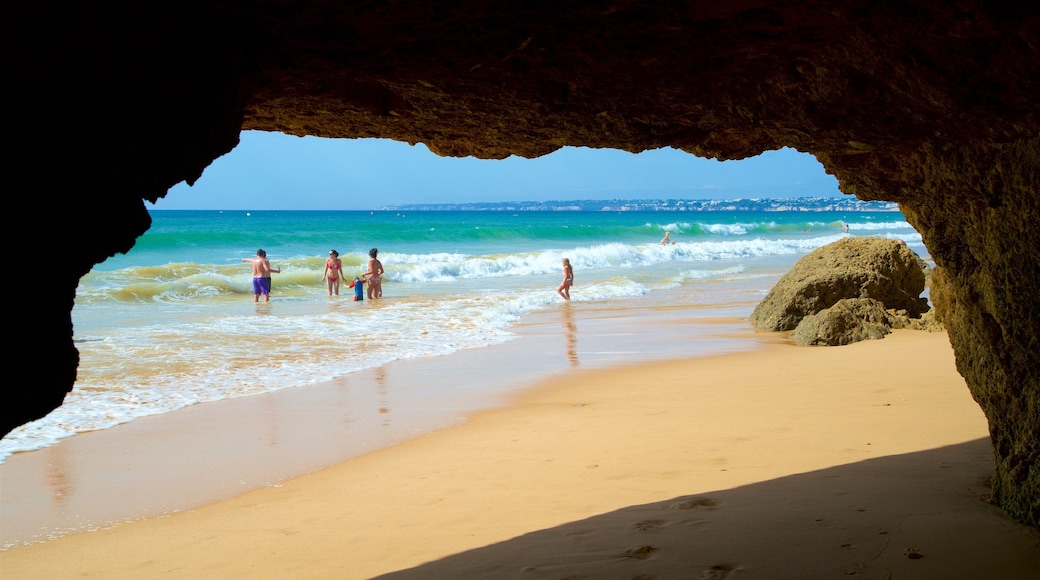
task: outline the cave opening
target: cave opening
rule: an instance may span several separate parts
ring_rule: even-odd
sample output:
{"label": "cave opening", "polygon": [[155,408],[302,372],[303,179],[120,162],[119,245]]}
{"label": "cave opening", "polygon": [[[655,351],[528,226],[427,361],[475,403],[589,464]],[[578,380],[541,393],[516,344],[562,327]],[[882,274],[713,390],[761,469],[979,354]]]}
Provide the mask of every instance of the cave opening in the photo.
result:
{"label": "cave opening", "polygon": [[[252,311],[249,268],[241,262],[261,246],[284,271],[273,277],[275,300],[281,298],[289,326],[330,314],[322,310],[324,253],[336,248],[349,272],[360,273],[372,244],[405,258],[390,260],[391,277],[441,297],[483,292],[503,279],[514,292],[528,285],[524,276],[537,275],[550,290],[555,284],[548,277],[562,248],[585,254],[585,272],[599,270],[603,288],[614,273],[635,274],[628,292],[691,284],[699,278],[738,277],[747,266],[739,259],[763,236],[776,245],[766,280],[780,272],[800,253],[838,237],[854,212],[853,234],[901,236],[924,251],[920,238],[892,204],[871,206],[839,192],[836,181],[813,156],[785,148],[744,160],[719,162],[669,148],[641,153],[569,147],[536,159],[513,157],[502,160],[439,157],[423,147],[382,139],[321,139],[246,130],[239,146],[213,163],[191,187],[182,182],[148,208],[154,222],[132,249],[98,264],[80,282],[73,314],[76,344],[82,355],[77,386],[54,415],[17,430],[3,442],[10,452],[48,444],[78,432],[108,427],[146,415],[227,396],[219,384],[243,380],[255,356],[249,324]],[[666,232],[679,250],[702,245],[705,249],[648,257]],[[297,361],[296,348],[284,348],[277,332],[264,349]],[[100,395],[112,400],[93,417],[83,416],[83,407]],[[534,225],[484,223],[489,218],[539,217]],[[725,264],[690,273],[675,264],[719,261]],[[656,280],[655,268],[675,267],[674,281]],[[573,223],[596,232],[587,238],[569,233]],[[617,300],[617,290],[601,289],[597,299]],[[460,211],[459,223],[431,217]],[[196,383],[181,393],[175,384],[187,377]],[[611,255],[616,240],[632,255]],[[584,225],[577,215],[595,215],[597,222]],[[235,395],[264,390],[233,386]],[[71,428],[68,432],[44,426],[56,422]],[[722,284],[727,292],[738,288],[732,279]],[[278,388],[297,384],[289,379],[278,382]],[[317,348],[333,348],[334,336]],[[764,281],[750,291],[762,293]]]}

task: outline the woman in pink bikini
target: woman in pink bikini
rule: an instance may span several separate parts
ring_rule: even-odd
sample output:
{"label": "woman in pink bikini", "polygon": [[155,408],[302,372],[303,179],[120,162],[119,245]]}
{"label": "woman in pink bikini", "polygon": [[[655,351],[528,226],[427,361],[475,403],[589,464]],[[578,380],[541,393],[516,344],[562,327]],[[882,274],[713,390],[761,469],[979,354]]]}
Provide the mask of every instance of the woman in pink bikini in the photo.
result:
{"label": "woman in pink bikini", "polygon": [[342,263],[336,250],[330,250],[329,257],[326,262],[322,280],[327,282],[328,292],[329,296],[335,295],[338,296],[339,292],[340,279],[342,275]]}

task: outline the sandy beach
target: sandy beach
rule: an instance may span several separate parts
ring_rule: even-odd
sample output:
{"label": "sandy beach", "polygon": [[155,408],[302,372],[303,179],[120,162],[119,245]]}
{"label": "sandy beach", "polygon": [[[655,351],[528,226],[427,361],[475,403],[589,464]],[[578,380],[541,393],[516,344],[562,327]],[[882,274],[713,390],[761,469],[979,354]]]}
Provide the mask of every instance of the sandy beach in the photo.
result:
{"label": "sandy beach", "polygon": [[[795,346],[778,336],[757,337],[757,350],[682,360],[663,360],[619,366],[562,366],[495,408],[470,414],[467,421],[354,457],[312,473],[164,517],[146,519],[0,551],[2,578],[657,578],[1036,578],[1040,570],[1038,531],[1016,523],[986,501],[992,462],[985,419],[955,368],[946,334],[901,330],[882,340],[832,348]],[[539,341],[526,341],[530,356],[537,358]],[[556,344],[567,345],[567,332],[558,326]],[[484,380],[505,380],[490,372]]]}

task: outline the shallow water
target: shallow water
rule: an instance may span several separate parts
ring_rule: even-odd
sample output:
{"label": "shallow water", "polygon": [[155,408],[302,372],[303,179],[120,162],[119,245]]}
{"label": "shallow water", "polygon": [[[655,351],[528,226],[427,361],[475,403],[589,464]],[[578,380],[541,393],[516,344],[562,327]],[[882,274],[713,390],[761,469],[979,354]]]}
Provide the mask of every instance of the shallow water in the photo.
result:
{"label": "shallow water", "polygon": [[[920,238],[897,211],[832,211],[832,199],[791,205],[786,211],[727,210],[704,212],[261,212],[153,211],[153,226],[129,253],[106,260],[81,280],[73,313],[75,343],[82,357],[77,382],[63,405],[43,419],[18,428],[0,441],[0,463],[16,452],[45,448],[61,439],[201,403],[263,393],[315,383],[404,360],[441,356],[510,341],[516,337],[515,326],[530,316],[558,308],[562,258],[569,258],[575,270],[574,305],[605,308],[633,300],[723,312],[757,294],[805,253],[850,234],[902,238],[923,255]],[[378,245],[385,269],[385,299],[354,302],[348,288],[331,298],[320,279],[328,249],[339,250],[347,276],[362,272],[370,245]],[[240,260],[252,256],[258,246],[263,246],[276,269],[271,304],[253,304],[249,267]],[[675,244],[657,243],[667,231]]]}

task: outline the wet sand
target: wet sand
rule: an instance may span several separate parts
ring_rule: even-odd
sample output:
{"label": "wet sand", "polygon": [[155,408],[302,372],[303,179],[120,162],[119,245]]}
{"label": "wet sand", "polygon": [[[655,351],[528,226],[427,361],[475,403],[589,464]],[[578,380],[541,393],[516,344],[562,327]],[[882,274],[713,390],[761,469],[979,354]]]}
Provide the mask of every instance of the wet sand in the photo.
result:
{"label": "wet sand", "polygon": [[[442,372],[471,376],[478,382],[519,381],[520,394],[479,402],[489,410],[473,411],[473,392],[464,388],[444,401],[443,427],[426,434],[397,433],[324,469],[183,511],[10,549],[0,553],[2,578],[318,578],[728,578],[888,578],[1034,578],[1040,569],[1038,531],[1015,523],[986,501],[992,462],[985,419],[958,375],[946,335],[901,330],[882,340],[835,348],[806,348],[746,332],[719,338],[720,345],[746,342],[753,351],[682,359],[684,324],[668,312],[657,320],[641,319],[642,335],[616,341],[661,340],[661,360],[613,365],[608,332],[590,350],[584,329],[572,335],[566,321],[543,320],[525,330],[531,339],[445,358]],[[109,430],[108,448],[117,436],[134,449],[188,436],[197,420],[184,420],[183,430],[156,429],[153,433]],[[223,402],[198,413],[232,431],[258,424],[257,417]],[[268,402],[268,415],[305,417],[328,402],[318,398],[293,411]],[[239,445],[210,443],[214,464],[239,462]],[[160,449],[154,463],[183,463],[192,446]],[[129,488],[113,473],[104,502],[119,504]],[[299,448],[337,446],[316,420],[318,434]],[[402,367],[384,370],[394,381],[415,381]],[[67,483],[50,479],[46,485],[52,503]],[[395,422],[408,403],[397,399],[386,407]],[[257,447],[271,447],[272,418],[257,435],[269,438]],[[294,469],[325,462],[304,454]],[[720,335],[741,327],[724,320],[717,323]],[[312,390],[301,389],[292,400],[307,400]],[[595,325],[577,317],[578,329]]]}
{"label": "wet sand", "polygon": [[615,366],[628,361],[678,358],[755,348],[760,341],[744,319],[718,316],[728,309],[665,305],[646,301],[613,308],[608,304],[564,305],[529,317],[515,329],[519,338],[499,345],[442,356],[398,361],[322,383],[260,395],[191,406],[174,412],[141,419],[109,429],[78,435],[39,451],[16,454],[0,465],[0,546],[6,548],[139,519],[167,515],[279,483],[430,432],[462,423],[475,411],[508,405],[510,394],[566,370]]}

